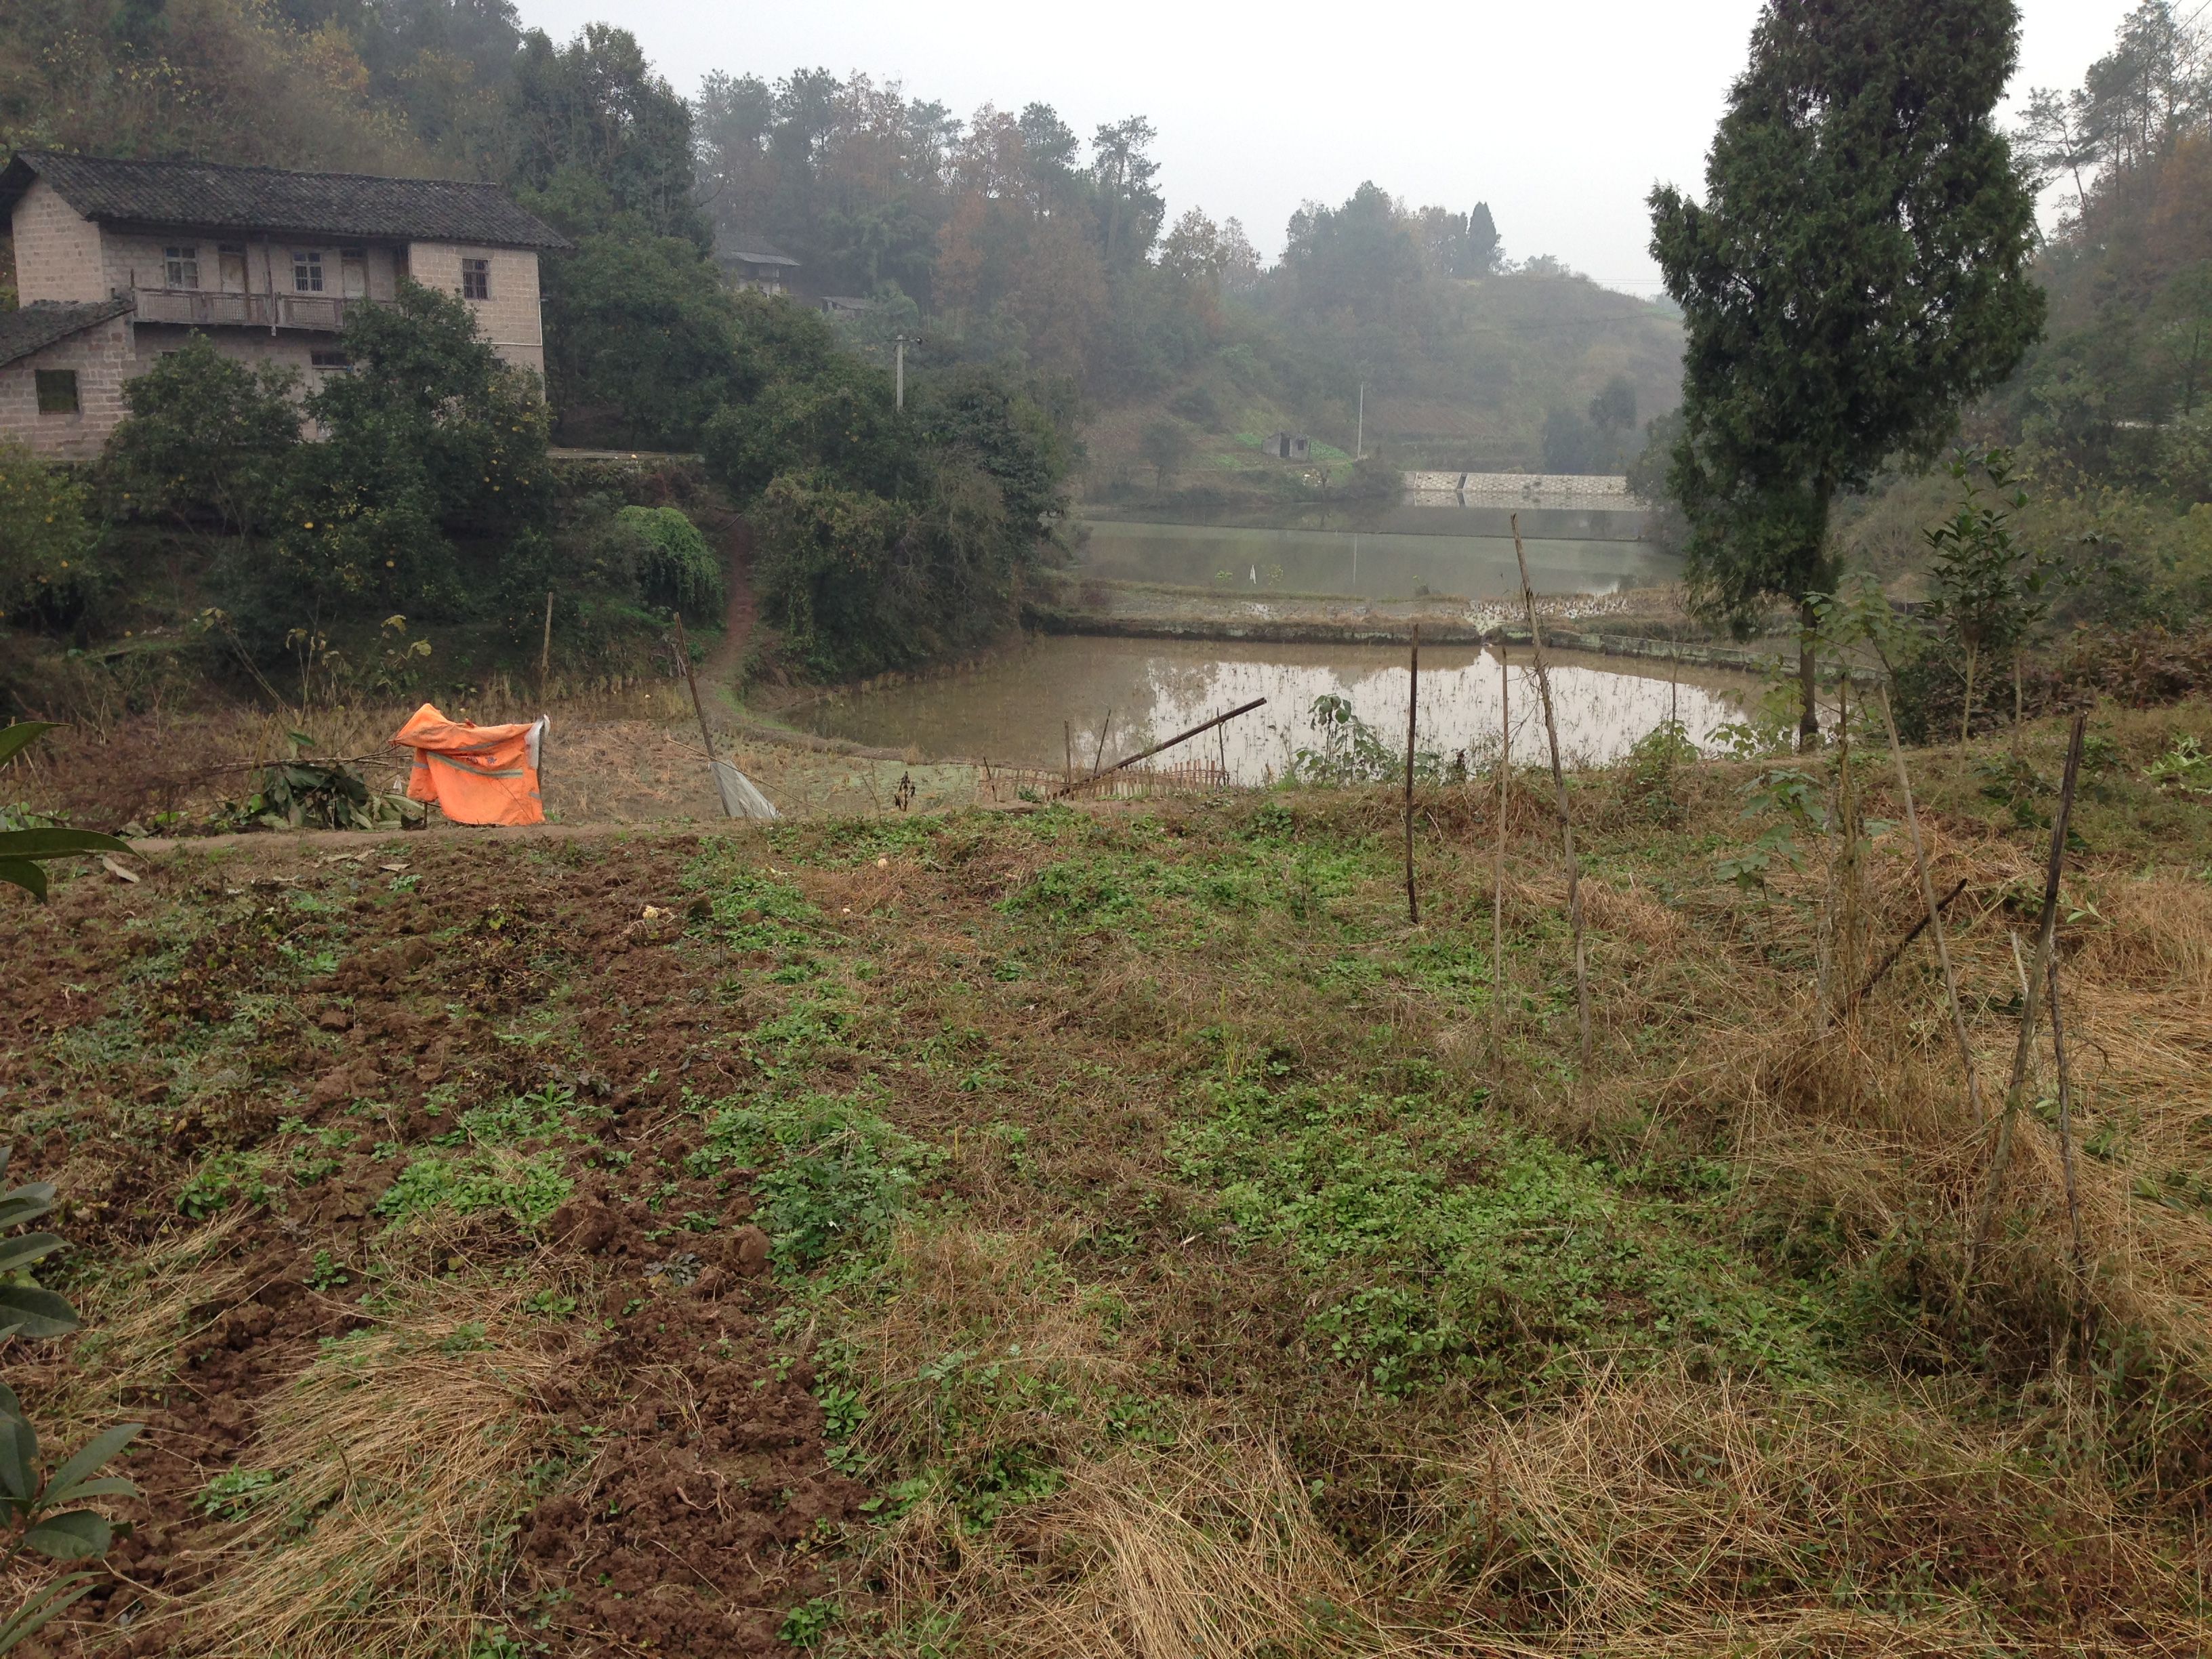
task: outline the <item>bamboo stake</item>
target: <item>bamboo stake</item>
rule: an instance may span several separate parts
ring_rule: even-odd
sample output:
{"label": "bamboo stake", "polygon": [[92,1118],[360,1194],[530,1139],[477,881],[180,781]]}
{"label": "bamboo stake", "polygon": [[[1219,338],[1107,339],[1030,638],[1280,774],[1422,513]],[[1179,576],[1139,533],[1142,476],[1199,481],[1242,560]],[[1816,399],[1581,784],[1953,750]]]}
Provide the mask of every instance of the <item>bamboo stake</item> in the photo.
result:
{"label": "bamboo stake", "polygon": [[2084,1261],[2078,1194],[2070,1130],[2070,1071],[2065,1046],[2060,998],[2060,975],[2055,952],[2046,965],[2049,1004],[2057,1079],[2057,1129],[2060,1143],[2062,1170],[2072,1239],[2073,1256],[2077,1273],[2082,1272]]}
{"label": "bamboo stake", "polygon": [[550,648],[555,597],[554,591],[549,590],[546,599],[541,652],[539,690],[541,697],[546,695],[546,688],[550,682]]}
{"label": "bamboo stake", "polygon": [[1498,763],[1498,797],[1493,868],[1493,974],[1492,991],[1493,1047],[1497,1063],[1502,1068],[1504,1061],[1503,1034],[1504,1030],[1504,979],[1503,938],[1503,884],[1510,784],[1510,681],[1504,630],[1500,629],[1498,644],[1501,683],[1500,752]]}
{"label": "bamboo stake", "polygon": [[1105,714],[1094,754],[1094,761],[1091,771],[1092,777],[1098,775],[1103,761],[1103,751],[1109,738],[1114,711],[1109,707]]}
{"label": "bamboo stake", "polygon": [[1071,787],[1074,781],[1072,740],[1072,722],[1063,720],[1065,768],[1063,785]]}
{"label": "bamboo stake", "polygon": [[1959,1000],[1955,975],[1926,857],[1906,765],[1894,720],[1887,683],[1880,687],[1887,736],[1903,798],[1918,880],[1942,973],[1951,1024],[1964,1071],[1968,1099],[1977,1128],[1985,1121],[1976,1071]]}
{"label": "bamboo stake", "polygon": [[[1924,913],[1889,951],[1845,1005],[1846,1013],[1875,988],[1911,945],[1929,927],[1929,917]],[[1936,908],[1937,912],[1946,909],[1966,890],[1967,880],[1961,877],[1950,892],[1939,902]]]}
{"label": "bamboo stake", "polygon": [[1581,1070],[1586,1074],[1589,1066],[1591,1042],[1589,1004],[1583,909],[1569,798],[1565,783],[1553,707],[1523,547],[1516,512],[1510,519],[1522,585],[1524,608],[1528,620],[1540,701],[1544,716],[1559,810],[1560,813],[1576,966]]}
{"label": "bamboo stake", "polygon": [[[719,762],[711,730],[703,709],[703,705],[693,671],[682,620],[679,612],[674,617],[677,647],[710,766],[710,777],[714,783],[718,801],[723,798]],[[724,802],[725,816],[730,816],[727,803]]]}
{"label": "bamboo stake", "polygon": [[1088,786],[1100,778],[1110,776],[1126,768],[1134,765],[1225,723],[1244,714],[1264,706],[1267,700],[1263,696],[1237,707],[1139,752],[1117,762],[1115,766],[1081,780],[1058,793],[1056,799]]}
{"label": "bamboo stake", "polygon": [[1404,785],[1404,841],[1406,889],[1410,925],[1418,925],[1420,920],[1416,886],[1413,855],[1413,793],[1419,672],[1419,626],[1417,621],[1412,625],[1407,726]]}
{"label": "bamboo stake", "polygon": [[2002,1178],[2009,1157],[2014,1121],[2023,1097],[2039,1011],[2039,994],[2052,958],[2064,851],[2086,725],[2086,711],[2076,714],[2071,727],[2058,804],[2055,809],[2033,970],[2023,974],[2023,1010],[1996,1143],[1973,1236],[1973,1249],[1978,1252],[1993,1215]]}

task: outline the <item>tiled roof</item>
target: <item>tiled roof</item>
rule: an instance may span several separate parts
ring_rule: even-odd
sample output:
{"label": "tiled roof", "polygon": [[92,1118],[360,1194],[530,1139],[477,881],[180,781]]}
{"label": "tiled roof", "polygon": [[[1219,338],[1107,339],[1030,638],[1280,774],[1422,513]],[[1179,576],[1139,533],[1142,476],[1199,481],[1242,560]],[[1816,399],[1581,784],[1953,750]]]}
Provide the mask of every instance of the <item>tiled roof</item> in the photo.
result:
{"label": "tiled roof", "polygon": [[40,151],[21,151],[0,175],[0,214],[9,212],[34,178],[45,179],[76,211],[90,220],[246,232],[455,242],[544,249],[567,248],[567,239],[515,204],[495,185],[460,181],[307,173],[189,161],[123,161]]}
{"label": "tiled roof", "polygon": [[801,263],[764,238],[744,233],[725,232],[718,235],[714,252],[716,259],[734,260],[752,264],[777,264],[798,267]]}
{"label": "tiled roof", "polygon": [[92,301],[41,301],[0,314],[0,366],[14,362],[78,332],[132,310],[134,302],[128,297]]}

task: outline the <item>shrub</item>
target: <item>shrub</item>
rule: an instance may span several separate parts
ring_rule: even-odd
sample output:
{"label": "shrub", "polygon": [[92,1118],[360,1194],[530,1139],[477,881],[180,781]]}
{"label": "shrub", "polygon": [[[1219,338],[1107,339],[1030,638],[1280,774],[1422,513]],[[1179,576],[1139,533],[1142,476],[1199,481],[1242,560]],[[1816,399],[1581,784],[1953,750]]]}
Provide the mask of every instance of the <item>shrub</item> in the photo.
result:
{"label": "shrub", "polygon": [[724,588],[722,567],[699,530],[684,513],[672,507],[627,506],[615,515],[617,526],[635,550],[635,578],[639,593],[647,603],[676,610],[697,617],[713,617],[723,605]]}

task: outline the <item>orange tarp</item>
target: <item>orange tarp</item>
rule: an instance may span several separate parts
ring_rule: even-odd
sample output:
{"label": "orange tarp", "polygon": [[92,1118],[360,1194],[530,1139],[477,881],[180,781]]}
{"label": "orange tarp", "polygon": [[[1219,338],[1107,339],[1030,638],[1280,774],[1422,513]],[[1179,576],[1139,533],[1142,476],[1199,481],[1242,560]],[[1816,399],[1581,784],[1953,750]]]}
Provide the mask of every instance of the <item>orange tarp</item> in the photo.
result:
{"label": "orange tarp", "polygon": [[538,762],[545,720],[485,726],[449,720],[428,702],[418,708],[391,741],[412,749],[415,756],[405,793],[410,799],[438,805],[448,819],[461,823],[514,825],[544,822]]}

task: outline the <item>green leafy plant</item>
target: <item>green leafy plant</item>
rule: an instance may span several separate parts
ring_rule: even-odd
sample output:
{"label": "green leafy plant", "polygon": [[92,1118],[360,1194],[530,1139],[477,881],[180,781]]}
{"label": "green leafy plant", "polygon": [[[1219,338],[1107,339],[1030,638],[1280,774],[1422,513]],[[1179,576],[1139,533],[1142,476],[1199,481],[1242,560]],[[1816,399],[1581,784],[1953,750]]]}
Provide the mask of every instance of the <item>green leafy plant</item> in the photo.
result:
{"label": "green leafy plant", "polygon": [[1827,810],[1823,781],[1800,769],[1785,767],[1767,769],[1742,788],[1744,817],[1768,817],[1771,820],[1749,846],[1726,855],[1716,862],[1716,874],[1747,891],[1764,890],[1769,871],[1778,860],[1794,868],[1802,867],[1802,854],[1796,837],[1802,833],[1821,833],[1827,826]]}
{"label": "green leafy plant", "polygon": [[[16,886],[43,900],[48,890],[43,861],[56,857],[129,851],[127,843],[113,836],[52,824],[0,830],[0,881]],[[52,722],[28,721],[0,729],[0,764],[4,764],[48,731],[55,729]]]}
{"label": "green leafy plant", "polygon": [[[1402,779],[1405,763],[1404,750],[1386,741],[1358,716],[1347,697],[1328,693],[1315,699],[1309,712],[1319,739],[1318,746],[1301,746],[1294,754],[1289,776],[1295,782],[1338,787]],[[1416,777],[1432,783],[1443,776],[1443,758],[1434,750],[1419,750],[1413,757]]]}
{"label": "green leafy plant", "polygon": [[837,1604],[829,1598],[816,1597],[792,1609],[787,1614],[778,1632],[778,1640],[794,1646],[811,1646],[820,1642],[838,1615]]}
{"label": "green leafy plant", "polygon": [[373,791],[359,774],[342,761],[301,759],[301,752],[313,744],[311,737],[295,731],[289,735],[294,757],[274,763],[262,770],[259,791],[230,815],[238,828],[374,830],[403,824],[422,817],[422,807],[404,798]]}
{"label": "green leafy plant", "polygon": [[1630,749],[1622,769],[1622,791],[1625,802],[1634,815],[1662,828],[1679,824],[1683,812],[1675,789],[1675,774],[1680,767],[1699,759],[1699,751],[1681,720],[1671,718],[1654,728]]}
{"label": "green leafy plant", "polygon": [[[143,1430],[143,1424],[119,1424],[100,1433],[41,1478],[42,1459],[37,1433],[11,1389],[0,1382],[0,1519],[7,1538],[0,1567],[10,1565],[25,1550],[64,1563],[103,1557],[113,1540],[111,1522],[96,1510],[76,1506],[90,1498],[137,1495],[137,1488],[129,1479],[97,1473]],[[56,1199],[52,1184],[33,1182],[0,1193],[0,1349],[11,1340],[49,1339],[76,1329],[81,1321],[67,1300],[32,1281],[28,1269],[64,1243],[53,1233],[15,1231],[51,1212]],[[94,1574],[71,1572],[34,1591],[27,1601],[0,1622],[0,1654],[9,1653],[91,1589]],[[4,1176],[10,1148],[0,1146],[0,1177]]]}
{"label": "green leafy plant", "polygon": [[2150,764],[2144,775],[2148,782],[2177,787],[2186,793],[2212,796],[2212,752],[2208,752],[2193,734],[2184,734],[2177,738],[2166,751]]}

